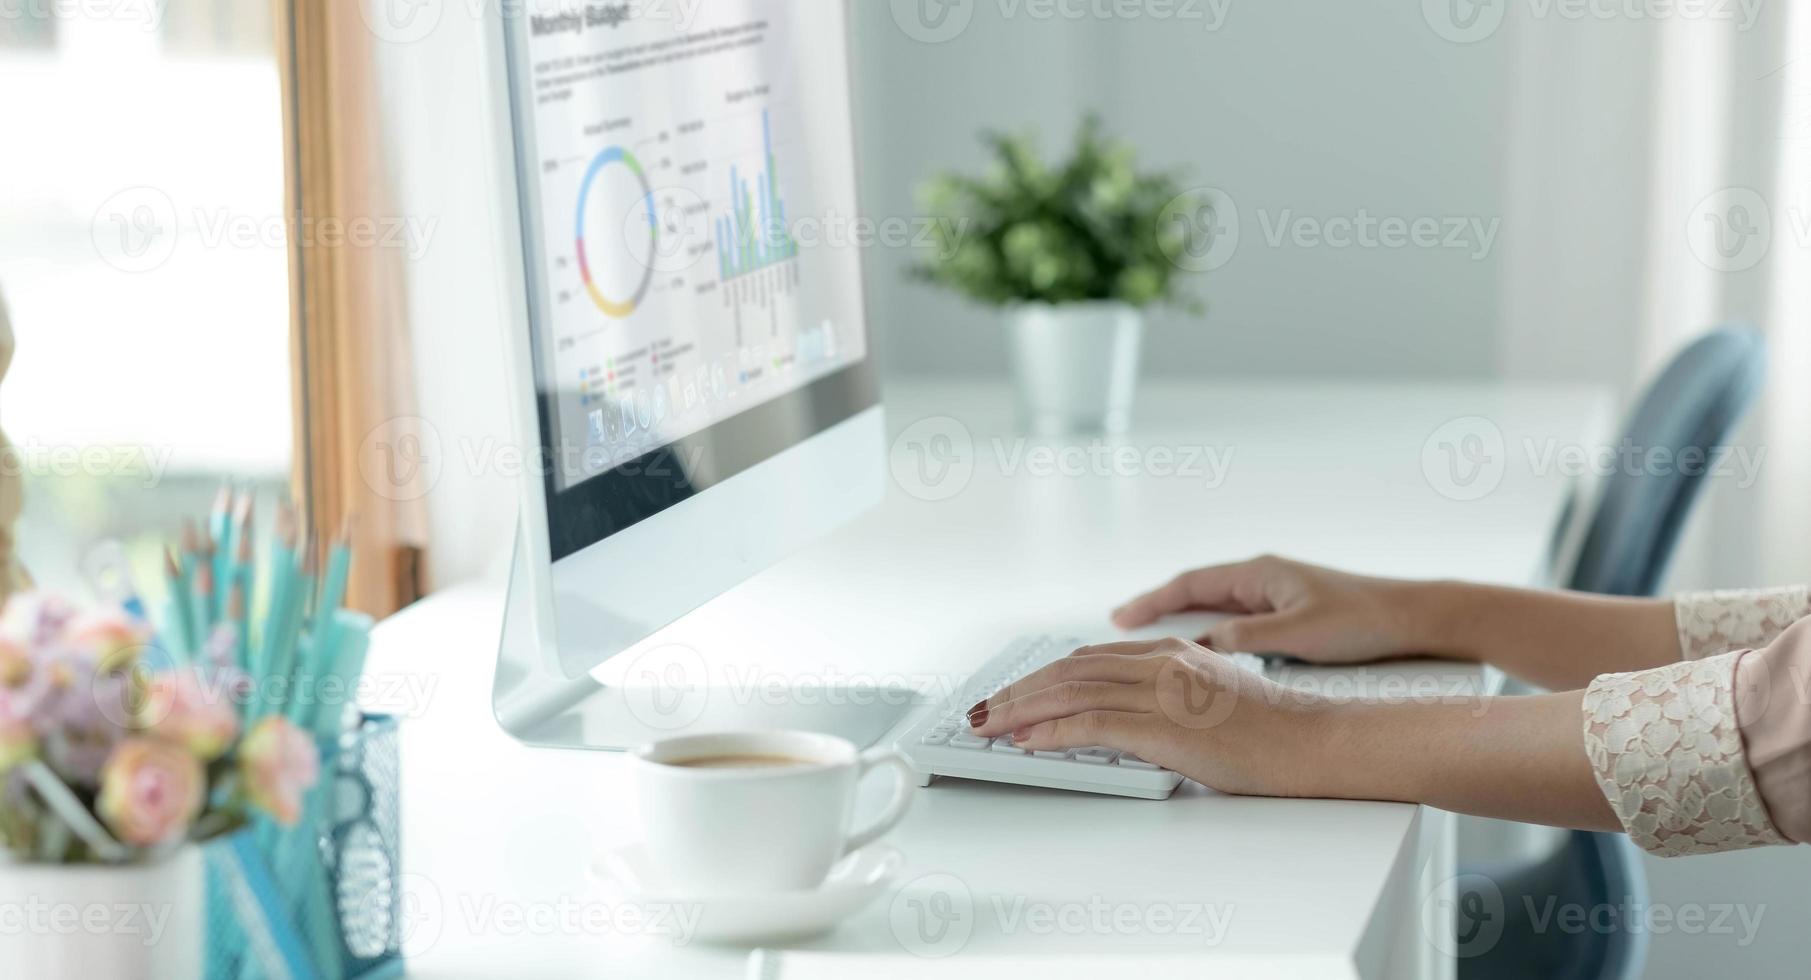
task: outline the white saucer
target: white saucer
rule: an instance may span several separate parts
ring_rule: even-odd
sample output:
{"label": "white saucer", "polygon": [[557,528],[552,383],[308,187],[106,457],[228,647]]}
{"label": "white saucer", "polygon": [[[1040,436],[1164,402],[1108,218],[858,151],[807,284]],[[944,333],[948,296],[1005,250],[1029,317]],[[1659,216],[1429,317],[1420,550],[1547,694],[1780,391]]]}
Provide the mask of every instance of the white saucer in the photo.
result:
{"label": "white saucer", "polygon": [[890,846],[875,844],[847,856],[833,868],[825,882],[813,889],[738,896],[702,896],[678,894],[665,886],[643,845],[633,844],[607,851],[594,860],[589,869],[594,877],[621,892],[624,899],[637,904],[700,905],[695,933],[690,938],[700,942],[750,944],[803,938],[824,933],[880,895],[898,874],[904,863],[903,854]]}

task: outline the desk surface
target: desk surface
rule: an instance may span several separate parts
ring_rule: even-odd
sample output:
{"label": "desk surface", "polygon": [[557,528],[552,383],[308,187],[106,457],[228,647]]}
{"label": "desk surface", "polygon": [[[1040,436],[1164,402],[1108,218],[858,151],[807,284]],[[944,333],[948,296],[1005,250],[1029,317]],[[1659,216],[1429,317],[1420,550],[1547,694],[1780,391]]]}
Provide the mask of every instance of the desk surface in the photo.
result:
{"label": "desk surface", "polygon": [[[1147,385],[1134,434],[1077,450],[1012,435],[1009,392],[983,384],[916,385],[889,392],[895,478],[888,501],[873,514],[744,585],[650,642],[736,653],[740,682],[871,679],[926,685],[959,677],[1016,633],[1102,630],[1111,605],[1183,568],[1270,551],[1374,573],[1525,583],[1537,570],[1570,482],[1553,451],[1598,436],[1608,418],[1606,400],[1581,389],[1440,386]],[[1169,802],[1153,803],[968,782],[942,782],[925,791],[892,841],[907,855],[906,886],[803,949],[888,954],[1199,954],[1247,964],[1274,959],[1280,975],[1379,974],[1413,909],[1402,907],[1431,815],[1407,804],[1231,798],[1188,782]],[[377,631],[372,664],[371,706],[405,713],[405,861],[413,974],[426,977],[742,975],[746,952],[681,943],[649,922],[633,922],[584,871],[600,845],[634,839],[633,803],[617,755],[525,749],[506,737],[489,716],[488,684],[502,607],[500,582],[452,588],[391,619]],[[1368,691],[1389,678],[1418,678],[1414,693],[1479,690],[1480,675],[1451,665],[1409,665],[1300,680]],[[907,927],[927,897],[967,915],[931,937]]]}

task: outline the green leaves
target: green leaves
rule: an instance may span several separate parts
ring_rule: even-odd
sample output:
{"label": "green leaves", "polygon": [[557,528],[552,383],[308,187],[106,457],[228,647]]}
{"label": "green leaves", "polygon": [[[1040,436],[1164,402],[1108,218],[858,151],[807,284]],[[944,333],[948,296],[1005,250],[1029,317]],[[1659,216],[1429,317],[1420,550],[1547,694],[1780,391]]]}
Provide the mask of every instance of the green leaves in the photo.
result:
{"label": "green leaves", "polygon": [[1162,219],[1171,205],[1194,196],[1173,173],[1139,173],[1132,148],[1104,137],[1099,119],[1088,117],[1080,127],[1068,161],[1054,166],[1044,161],[1028,138],[992,132],[981,135],[995,159],[984,178],[941,173],[925,183],[920,195],[923,209],[936,218],[936,258],[913,267],[913,276],[990,305],[1117,300],[1141,307],[1163,302],[1199,312],[1200,303],[1182,293],[1179,277],[1185,270],[1170,258],[1178,254],[1188,232]]}

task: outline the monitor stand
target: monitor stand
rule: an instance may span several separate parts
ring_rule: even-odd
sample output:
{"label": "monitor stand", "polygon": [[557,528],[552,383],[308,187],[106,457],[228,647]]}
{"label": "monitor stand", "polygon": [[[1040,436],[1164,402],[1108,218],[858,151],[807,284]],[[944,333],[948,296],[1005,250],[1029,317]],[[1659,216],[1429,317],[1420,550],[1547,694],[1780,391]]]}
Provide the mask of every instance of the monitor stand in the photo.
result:
{"label": "monitor stand", "polygon": [[809,697],[787,698],[781,705],[766,697],[757,705],[727,689],[660,682],[658,672],[643,672],[647,682],[608,686],[591,677],[569,678],[549,665],[554,661],[541,651],[524,535],[517,531],[492,694],[493,713],[506,732],[523,743],[539,747],[602,750],[626,750],[658,739],[699,732],[742,730],[807,730],[839,735],[864,748],[884,740],[929,701],[915,692],[902,689],[848,690],[840,697],[820,686],[811,688]]}

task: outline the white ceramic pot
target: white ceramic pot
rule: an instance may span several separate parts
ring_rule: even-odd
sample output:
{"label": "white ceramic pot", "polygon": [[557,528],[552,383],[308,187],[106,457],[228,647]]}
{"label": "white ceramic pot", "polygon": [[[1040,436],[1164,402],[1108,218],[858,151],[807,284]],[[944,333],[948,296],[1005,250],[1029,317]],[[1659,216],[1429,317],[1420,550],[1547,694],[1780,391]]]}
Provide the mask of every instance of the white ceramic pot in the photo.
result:
{"label": "white ceramic pot", "polygon": [[1064,436],[1122,432],[1129,423],[1137,384],[1143,327],[1143,315],[1130,305],[1110,301],[1055,305],[1021,305],[1007,311],[1008,349],[1018,395],[1021,424],[1030,434]]}
{"label": "white ceramic pot", "polygon": [[202,975],[205,925],[204,865],[201,849],[191,844],[157,865],[119,867],[0,864],[0,973],[10,977],[87,977],[126,980],[194,980]]}

